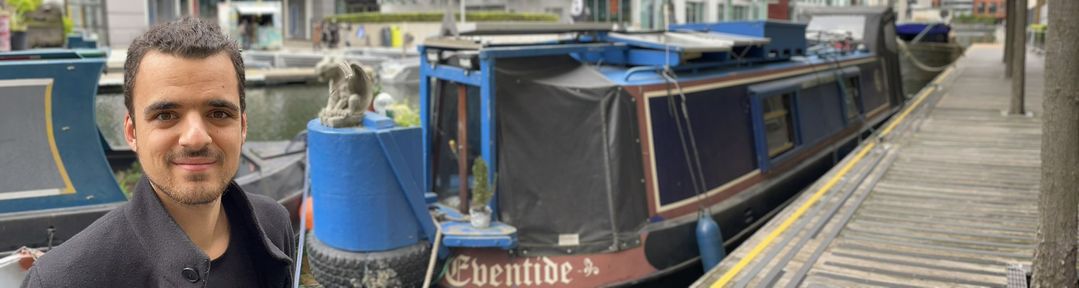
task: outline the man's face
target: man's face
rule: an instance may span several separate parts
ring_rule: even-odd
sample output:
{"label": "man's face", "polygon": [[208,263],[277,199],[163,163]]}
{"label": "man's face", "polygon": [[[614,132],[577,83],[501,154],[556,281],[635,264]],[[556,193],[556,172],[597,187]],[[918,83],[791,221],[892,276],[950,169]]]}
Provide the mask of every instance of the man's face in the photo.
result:
{"label": "man's face", "polygon": [[210,203],[218,199],[237,171],[241,148],[246,136],[246,114],[240,111],[237,77],[229,56],[223,52],[201,59],[188,59],[153,51],[145,54],[139,65],[132,94],[132,112],[125,120],[125,139],[136,153],[144,172],[158,192],[182,204],[197,205]]}

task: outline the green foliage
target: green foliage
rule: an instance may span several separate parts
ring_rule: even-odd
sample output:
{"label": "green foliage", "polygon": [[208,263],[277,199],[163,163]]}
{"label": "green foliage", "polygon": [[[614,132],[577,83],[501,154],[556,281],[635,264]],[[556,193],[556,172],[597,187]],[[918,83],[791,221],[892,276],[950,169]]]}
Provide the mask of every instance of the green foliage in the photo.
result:
{"label": "green foliage", "polygon": [[135,186],[142,177],[142,172],[141,165],[136,161],[132,166],[125,170],[117,172],[115,175],[117,182],[119,185],[125,196],[129,199],[131,198],[131,194],[134,190]]}
{"label": "green foliage", "polygon": [[472,168],[473,181],[472,198],[472,207],[485,207],[493,195],[488,182],[488,169],[486,164],[482,157],[477,157],[474,161]]}
{"label": "green foliage", "polygon": [[[438,12],[400,13],[387,13],[365,12],[361,13],[340,14],[327,17],[327,20],[335,20],[345,23],[385,23],[408,22],[441,22],[445,14]],[[497,12],[468,12],[465,19],[470,22],[514,21],[535,22],[555,22],[559,20],[558,16],[554,14],[538,13],[519,13]],[[458,13],[454,13],[454,18],[459,19]]]}
{"label": "green foliage", "polygon": [[996,24],[997,18],[991,16],[979,15],[957,15],[953,20],[954,23],[969,24]]}
{"label": "green foliage", "polygon": [[420,125],[420,119],[419,115],[416,111],[412,109],[405,103],[396,104],[388,109],[392,112],[392,117],[396,125],[400,127],[414,127]]}
{"label": "green foliage", "polygon": [[66,16],[64,16],[62,20],[63,22],[63,32],[65,36],[65,37],[70,34],[73,30],[73,25],[74,27],[73,21],[70,17]]}
{"label": "green foliage", "polygon": [[26,31],[28,22],[25,18],[27,13],[37,10],[42,3],[42,0],[6,0],[7,6],[14,12],[11,23],[11,31]]}

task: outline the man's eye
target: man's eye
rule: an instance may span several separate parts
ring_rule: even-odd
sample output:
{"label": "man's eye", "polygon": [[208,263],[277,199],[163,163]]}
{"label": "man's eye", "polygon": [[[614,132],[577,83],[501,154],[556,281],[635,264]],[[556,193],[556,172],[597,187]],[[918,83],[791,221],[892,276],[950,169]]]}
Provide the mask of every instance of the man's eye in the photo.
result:
{"label": "man's eye", "polygon": [[160,121],[167,121],[176,119],[176,115],[172,113],[160,113],[155,116],[154,119]]}
{"label": "man's eye", "polygon": [[220,119],[229,118],[230,116],[231,115],[226,112],[222,111],[214,111],[210,113],[211,118],[218,119]]}

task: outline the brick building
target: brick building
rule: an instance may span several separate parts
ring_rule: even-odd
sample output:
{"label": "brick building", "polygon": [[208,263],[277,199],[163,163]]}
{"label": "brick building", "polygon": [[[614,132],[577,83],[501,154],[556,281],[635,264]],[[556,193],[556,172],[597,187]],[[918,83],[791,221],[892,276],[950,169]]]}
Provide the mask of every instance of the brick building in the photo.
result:
{"label": "brick building", "polygon": [[988,16],[997,18],[998,20],[1002,20],[1005,18],[1006,8],[1006,0],[973,0],[973,9],[972,14],[979,16]]}

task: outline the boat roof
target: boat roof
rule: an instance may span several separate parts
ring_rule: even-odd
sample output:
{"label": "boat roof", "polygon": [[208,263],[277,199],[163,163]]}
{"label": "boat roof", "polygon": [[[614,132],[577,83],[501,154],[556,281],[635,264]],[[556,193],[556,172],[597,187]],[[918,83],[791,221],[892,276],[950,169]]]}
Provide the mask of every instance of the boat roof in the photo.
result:
{"label": "boat roof", "polygon": [[[873,57],[875,54],[868,52],[859,51],[846,54],[826,56],[812,56],[798,57],[785,61],[780,62],[760,63],[756,65],[744,67],[736,67],[726,66],[676,69],[671,71],[679,82],[694,81],[732,76],[754,74],[770,71],[832,63]],[[666,81],[662,74],[662,69],[636,69],[612,65],[598,66],[599,71],[614,83],[625,86],[638,86],[660,84]]]}
{"label": "boat roof", "polygon": [[446,64],[464,69],[465,75],[478,69],[483,59],[569,55],[581,62],[592,65],[614,83],[626,86],[648,85],[666,82],[661,71],[671,71],[678,81],[701,79],[801,66],[806,66],[870,56],[871,52],[857,51],[824,55],[807,55],[806,24],[777,21],[734,21],[717,23],[698,23],[671,25],[667,31],[628,32],[610,30],[610,24],[537,24],[519,23],[512,26],[486,25],[474,25],[457,36],[440,36],[427,39],[420,48],[426,62],[439,66]]}

